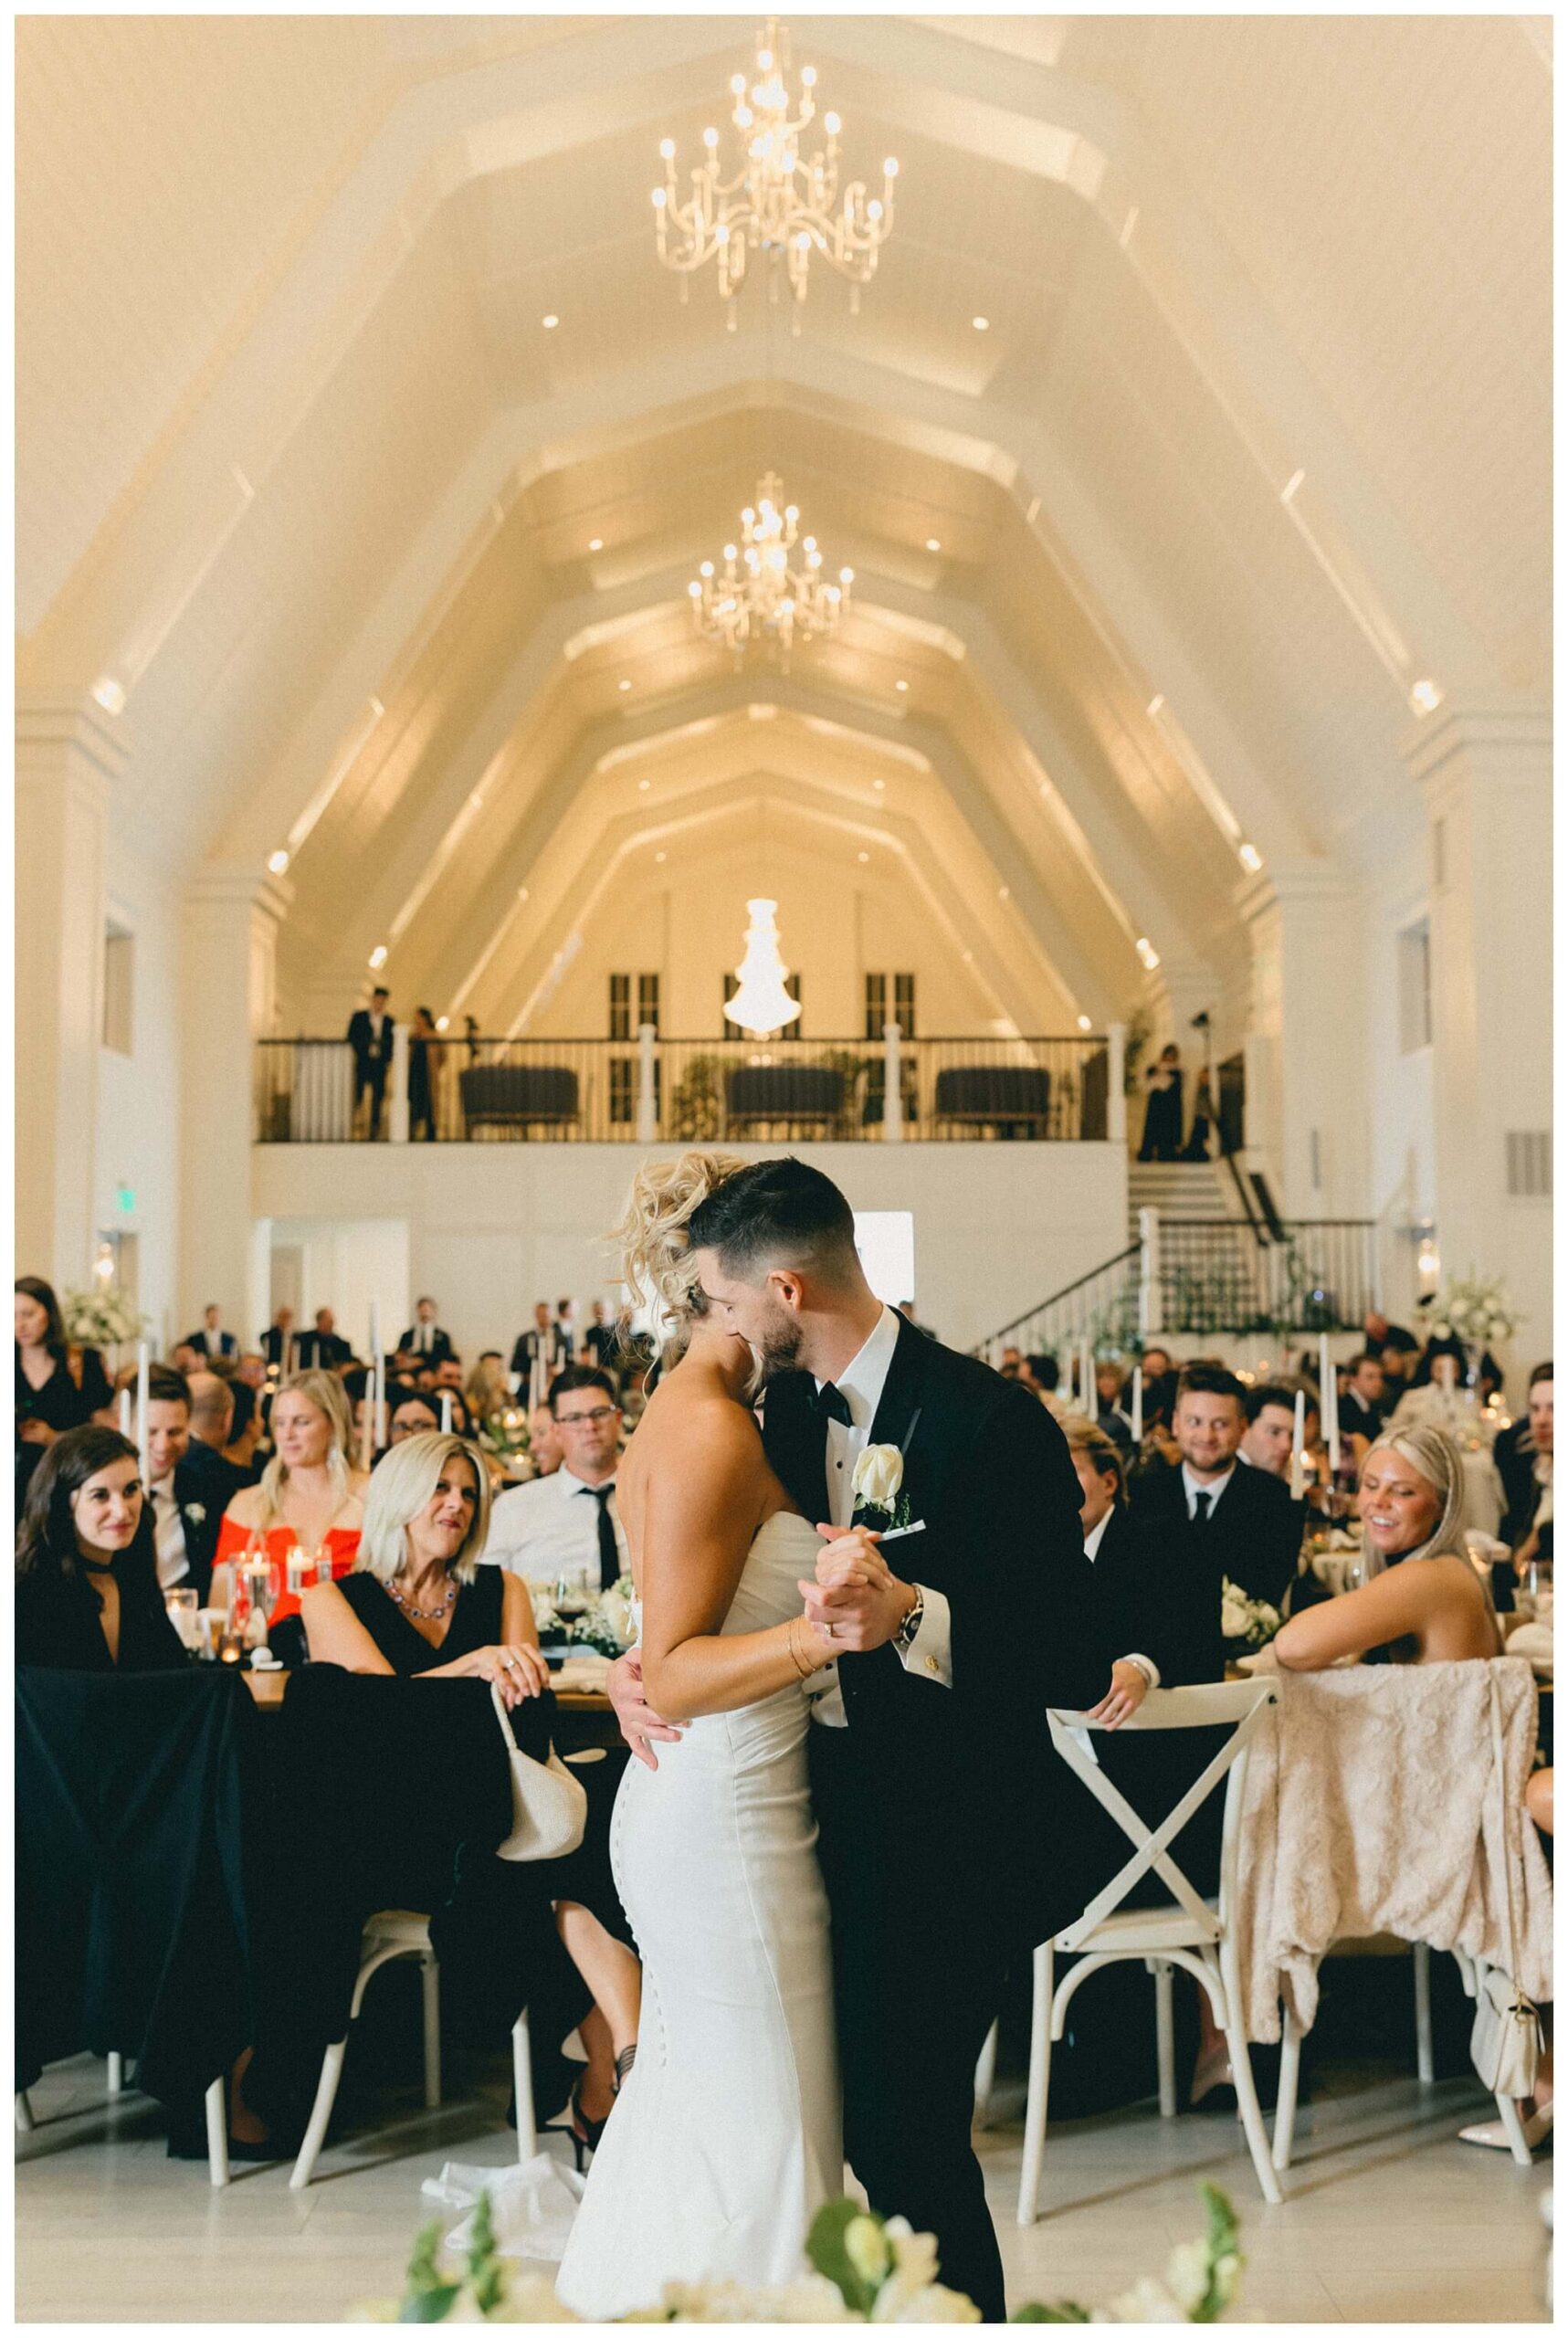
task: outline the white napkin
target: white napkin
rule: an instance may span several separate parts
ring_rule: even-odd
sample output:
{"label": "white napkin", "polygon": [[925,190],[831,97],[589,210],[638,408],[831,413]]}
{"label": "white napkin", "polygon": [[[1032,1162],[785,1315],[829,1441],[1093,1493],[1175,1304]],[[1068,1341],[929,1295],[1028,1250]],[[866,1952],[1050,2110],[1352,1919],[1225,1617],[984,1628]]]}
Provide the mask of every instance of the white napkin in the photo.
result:
{"label": "white napkin", "polygon": [[543,2151],[530,2160],[496,2168],[448,2162],[421,2186],[423,2196],[442,2206],[469,2210],[447,2235],[447,2248],[454,2256],[468,2249],[471,2229],[471,2211],[482,2191],[488,2191],[498,2253],[505,2257],[560,2261],[586,2180]]}

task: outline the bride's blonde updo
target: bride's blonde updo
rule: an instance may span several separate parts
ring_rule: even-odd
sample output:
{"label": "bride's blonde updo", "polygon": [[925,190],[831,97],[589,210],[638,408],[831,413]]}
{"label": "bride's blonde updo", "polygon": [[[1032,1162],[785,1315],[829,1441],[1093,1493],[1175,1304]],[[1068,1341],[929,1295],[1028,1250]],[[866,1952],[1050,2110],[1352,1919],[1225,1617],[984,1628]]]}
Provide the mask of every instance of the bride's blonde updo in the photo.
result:
{"label": "bride's blonde updo", "polygon": [[748,1164],[740,1156],[692,1149],[674,1161],[647,1163],[636,1174],[626,1211],[613,1234],[621,1248],[623,1278],[629,1290],[658,1310],[678,1349],[684,1349],[693,1319],[704,1312],[695,1260],[687,1228],[693,1213],[730,1177]]}

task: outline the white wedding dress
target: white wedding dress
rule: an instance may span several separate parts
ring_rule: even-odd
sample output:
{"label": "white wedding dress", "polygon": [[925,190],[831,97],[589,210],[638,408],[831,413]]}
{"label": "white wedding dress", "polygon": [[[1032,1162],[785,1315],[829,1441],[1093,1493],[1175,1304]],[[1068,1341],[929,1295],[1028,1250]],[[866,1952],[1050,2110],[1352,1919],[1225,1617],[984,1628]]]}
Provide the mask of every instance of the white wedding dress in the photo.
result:
{"label": "white wedding dress", "polygon": [[[718,2278],[772,2284],[798,2275],[805,2233],[817,2208],[844,2186],[826,1895],[818,1870],[807,1772],[807,1699],[795,1685],[753,1705],[694,1721],[679,1742],[658,1744],[658,1770],[628,1764],[611,1822],[615,1877],[645,1965],[637,2058],[609,2120],[560,2270],[558,2293],[582,2317],[605,2321],[657,2302],[666,2280]],[[819,1538],[802,1517],[778,1511],[756,1533],[722,1632],[763,1629],[801,1613],[797,1581],[814,1574]]]}

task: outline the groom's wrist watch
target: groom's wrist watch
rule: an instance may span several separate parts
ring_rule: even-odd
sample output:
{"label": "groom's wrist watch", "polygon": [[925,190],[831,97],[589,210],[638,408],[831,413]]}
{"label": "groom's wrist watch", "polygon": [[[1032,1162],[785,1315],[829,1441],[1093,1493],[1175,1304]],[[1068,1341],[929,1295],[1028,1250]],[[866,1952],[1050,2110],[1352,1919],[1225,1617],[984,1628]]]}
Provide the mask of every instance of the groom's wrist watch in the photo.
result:
{"label": "groom's wrist watch", "polygon": [[911,1647],[923,1619],[924,1608],[924,1596],[922,1588],[918,1584],[913,1586],[913,1602],[894,1634],[894,1646],[906,1651]]}

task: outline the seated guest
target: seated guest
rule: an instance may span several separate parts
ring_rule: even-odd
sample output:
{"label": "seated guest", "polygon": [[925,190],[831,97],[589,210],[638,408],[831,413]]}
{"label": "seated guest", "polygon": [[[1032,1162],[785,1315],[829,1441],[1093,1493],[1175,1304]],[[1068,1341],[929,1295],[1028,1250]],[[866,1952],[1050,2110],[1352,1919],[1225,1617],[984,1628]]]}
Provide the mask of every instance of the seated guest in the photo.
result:
{"label": "seated guest", "polygon": [[[1146,1411],[1149,1391],[1152,1384],[1161,1381],[1173,1371],[1173,1362],[1169,1351],[1156,1343],[1145,1346],[1141,1352],[1139,1364],[1142,1373]],[[1123,1382],[1120,1400],[1122,1409],[1131,1412],[1131,1379],[1130,1374]]]}
{"label": "seated guest", "polygon": [[1116,1728],[1137,1710],[1149,1688],[1179,1686],[1224,1678],[1224,1657],[1217,1606],[1206,1602],[1206,1575],[1191,1570],[1191,1546],[1161,1543],[1142,1532],[1126,1504],[1123,1460],[1119,1447],[1100,1427],[1082,1415],[1068,1415],[1061,1425],[1083,1494],[1081,1518],[1086,1555],[1093,1565],[1093,1595],[1103,1643],[1112,1653],[1110,1690],[1089,1715]]}
{"label": "seated guest", "polygon": [[111,1423],[111,1391],[99,1350],[71,1343],[67,1338],[58,1302],[51,1285],[38,1278],[23,1276],[15,1280],[15,1419],[17,1442],[42,1447],[64,1431],[99,1418],[106,1426]]}
{"label": "seated guest", "polygon": [[294,1341],[295,1311],[284,1305],[277,1311],[272,1324],[262,1336],[261,1350],[267,1364],[279,1372],[289,1369],[290,1343]]}
{"label": "seated guest", "polygon": [[553,1327],[557,1343],[557,1352],[565,1364],[570,1364],[577,1361],[577,1344],[574,1317],[574,1303],[569,1297],[557,1300]]}
{"label": "seated guest", "polygon": [[324,1307],[316,1311],[313,1329],[304,1333],[296,1343],[296,1364],[300,1371],[313,1369],[332,1372],[353,1361],[353,1351],[349,1343],[336,1333],[333,1311]]}
{"label": "seated guest", "polygon": [[563,1352],[556,1327],[552,1322],[549,1302],[542,1301],[535,1303],[532,1326],[519,1335],[511,1353],[510,1370],[523,1381],[530,1381],[535,1359],[542,1359],[546,1370],[550,1372],[571,1362],[570,1353]]}
{"label": "seated guest", "polygon": [[1408,1329],[1390,1322],[1380,1310],[1369,1307],[1364,1314],[1363,1329],[1364,1349],[1378,1355],[1385,1349],[1392,1348],[1414,1360],[1419,1350],[1419,1342]]}
{"label": "seated guest", "polygon": [[1096,1363],[1094,1373],[1096,1399],[1095,1416],[1100,1428],[1125,1452],[1131,1448],[1131,1416],[1121,1408],[1120,1400],[1123,1376],[1121,1366],[1114,1359]]}
{"label": "seated guest", "polygon": [[1189,1537],[1200,1546],[1218,1598],[1219,1582],[1226,1578],[1252,1597],[1279,1608],[1297,1574],[1301,1538],[1300,1515],[1281,1480],[1258,1469],[1238,1465],[1237,1456],[1246,1426],[1244,1388],[1226,1370],[1189,1365],[1181,1376],[1173,1425],[1180,1466],[1147,1468],[1138,1478],[1131,1491],[1134,1512],[1154,1534]]}
{"label": "seated guest", "polygon": [[1247,1391],[1245,1399],[1247,1427],[1237,1452],[1244,1462],[1281,1479],[1289,1479],[1294,1439],[1295,1393],[1282,1385],[1258,1385]]}
{"label": "seated guest", "polygon": [[116,1431],[87,1426],[59,1432],[34,1471],[16,1548],[16,1660],[57,1669],[146,1671],[181,1669],[188,1659],[163,1606],[153,1539],[142,1530],[143,1495],[136,1448]]}
{"label": "seated guest", "polygon": [[233,1404],[228,1439],[223,1450],[223,1459],[238,1473],[241,1484],[254,1484],[259,1473],[254,1459],[261,1430],[260,1402],[256,1389],[247,1381],[237,1378],[231,1388]]}
{"label": "seated guest", "polygon": [[260,1546],[276,1561],[281,1576],[272,1623],[298,1613],[299,1600],[287,1590],[283,1566],[290,1549],[327,1555],[334,1578],[349,1572],[357,1552],[363,1519],[362,1490],[366,1480],[352,1467],[348,1403],[341,1381],[327,1372],[307,1370],[286,1382],[272,1402],[270,1427],[275,1450],[258,1484],[236,1494],[225,1513],[216,1553],[217,1564],[231,1563]]}
{"label": "seated guest", "polygon": [[160,1589],[184,1584],[197,1592],[199,1603],[205,1605],[226,1499],[236,1488],[214,1484],[206,1473],[191,1462],[191,1394],[185,1378],[167,1365],[153,1364],[149,1371],[146,1431],[147,1480],[142,1492],[150,1514]]}
{"label": "seated guest", "polygon": [[389,1430],[389,1450],[418,1435],[440,1431],[441,1425],[438,1403],[423,1393],[410,1389],[394,1396]]}
{"label": "seated guest", "polygon": [[185,1343],[200,1356],[208,1360],[219,1356],[237,1357],[239,1351],[238,1340],[232,1332],[221,1328],[221,1311],[216,1303],[209,1303],[204,1310],[203,1328],[186,1336]]}
{"label": "seated guest", "polygon": [[1011,1379],[1018,1378],[1023,1368],[1024,1359],[1021,1350],[1015,1345],[1009,1344],[1004,1346],[997,1368],[1002,1377]]}
{"label": "seated guest", "polygon": [[398,1341],[399,1351],[414,1355],[427,1356],[433,1364],[438,1364],[454,1353],[449,1334],[437,1322],[437,1301],[426,1295],[416,1301],[416,1320],[413,1325],[403,1332]]}
{"label": "seated guest", "polygon": [[[353,1571],[341,1581],[307,1589],[300,1605],[311,1659],[358,1672],[489,1680],[510,1708],[549,1687],[526,1584],[518,1574],[477,1564],[491,1523],[488,1481],[459,1438],[434,1434],[412,1438],[379,1463],[367,1490],[360,1553]],[[520,1869],[551,1896],[562,1941],[594,1996],[594,2013],[580,2022],[590,2069],[573,2094],[572,2130],[580,2157],[598,2141],[618,2085],[634,2059],[640,2006],[640,1970],[608,1871],[606,1811],[595,1839],[567,1857]]]}
{"label": "seated guest", "polygon": [[[1377,1354],[1364,1351],[1351,1359],[1347,1380],[1338,1402],[1339,1432],[1342,1438],[1359,1438],[1358,1455],[1374,1438],[1384,1424],[1386,1413],[1385,1390],[1382,1364]],[[1324,1403],[1330,1401],[1330,1392],[1324,1392]]]}
{"label": "seated guest", "polygon": [[477,1427],[510,1409],[512,1397],[503,1357],[500,1351],[482,1351],[462,1391],[470,1421]]}
{"label": "seated guest", "polygon": [[217,1515],[250,1479],[226,1457],[232,1434],[237,1406],[237,1385],[212,1372],[197,1372],[187,1376],[190,1438],[186,1457],[189,1467],[204,1475],[216,1500]]}
{"label": "seated guest", "polygon": [[460,1358],[453,1353],[437,1362],[434,1370],[433,1391],[438,1399],[443,1392],[452,1395],[455,1411],[459,1422],[467,1423],[467,1410],[463,1395],[464,1376]]}
{"label": "seated guest", "polygon": [[237,1361],[234,1376],[236,1384],[247,1386],[258,1397],[266,1386],[268,1368],[265,1355],[258,1351],[247,1351],[241,1353]]}
{"label": "seated guest", "polygon": [[1295,1671],[1324,1669],[1349,1656],[1371,1662],[1428,1663],[1494,1657],[1501,1646],[1489,1588],[1478,1574],[1465,1550],[1463,1464],[1454,1441],[1436,1429],[1385,1429],[1364,1457],[1360,1477],[1363,1581],[1360,1588],[1310,1608],[1286,1624],[1271,1644],[1280,1667]]}
{"label": "seated guest", "polygon": [[547,1402],[534,1407],[529,1414],[529,1457],[536,1479],[552,1477],[560,1470],[564,1458],[564,1451],[550,1406]]}
{"label": "seated guest", "polygon": [[1515,1548],[1523,1543],[1538,1522],[1544,1522],[1552,1518],[1553,1453],[1553,1365],[1551,1360],[1537,1364],[1531,1374],[1526,1415],[1494,1440],[1493,1457],[1502,1486],[1505,1507],[1500,1532],[1500,1538]]}
{"label": "seated guest", "polygon": [[1392,1420],[1401,1426],[1429,1426],[1456,1437],[1474,1424],[1475,1404],[1463,1384],[1468,1363],[1462,1342],[1453,1339],[1429,1341],[1410,1385],[1402,1389],[1391,1412]]}
{"label": "seated guest", "polygon": [[563,1584],[582,1596],[613,1585],[628,1568],[626,1540],[614,1497],[622,1419],[612,1376],[594,1366],[574,1365],[559,1374],[550,1390],[549,1413],[564,1458],[552,1473],[506,1491],[495,1502],[484,1558],[543,1585]]}

